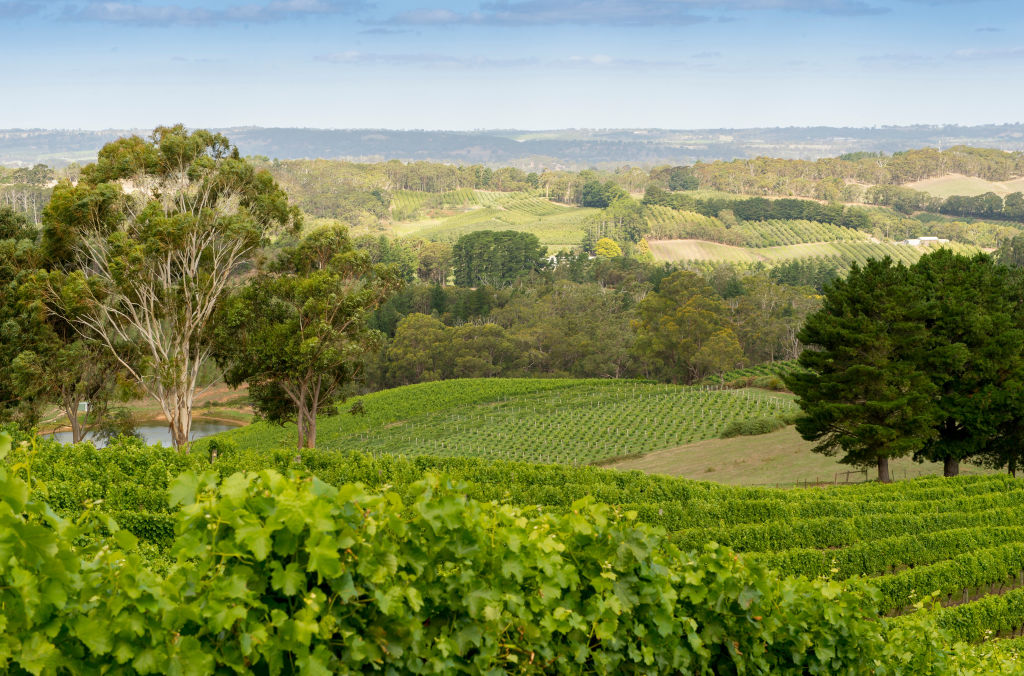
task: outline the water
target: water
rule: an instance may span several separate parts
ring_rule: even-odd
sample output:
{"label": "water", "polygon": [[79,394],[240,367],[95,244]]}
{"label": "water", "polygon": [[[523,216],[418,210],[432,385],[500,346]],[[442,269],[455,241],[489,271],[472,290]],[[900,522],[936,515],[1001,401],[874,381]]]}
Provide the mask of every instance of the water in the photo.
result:
{"label": "water", "polygon": [[[169,428],[163,424],[149,424],[137,427],[136,431],[144,440],[148,444],[161,443],[169,448],[173,446]],[[208,436],[232,429],[239,426],[219,422],[193,421],[190,436],[192,440]],[[53,433],[52,438],[62,443],[71,443],[71,431]],[[95,439],[92,435],[87,434],[85,440],[92,441],[98,447],[103,448],[107,443]]]}

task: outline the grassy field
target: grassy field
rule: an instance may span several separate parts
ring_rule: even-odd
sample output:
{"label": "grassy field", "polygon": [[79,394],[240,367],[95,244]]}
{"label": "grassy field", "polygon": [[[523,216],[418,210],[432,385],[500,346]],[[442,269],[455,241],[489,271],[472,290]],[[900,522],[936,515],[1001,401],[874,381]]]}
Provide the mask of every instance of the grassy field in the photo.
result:
{"label": "grassy field", "polygon": [[583,226],[586,219],[598,211],[598,209],[572,207],[545,199],[542,194],[521,192],[508,193],[465,189],[439,195],[412,191],[397,191],[394,196],[392,233],[401,236],[413,235],[433,240],[454,241],[461,235],[480,230],[513,230],[535,233],[543,244],[561,248],[578,245],[582,240],[584,233]]}
{"label": "grassy field", "polygon": [[[843,476],[857,468],[841,464],[833,458],[811,452],[814,443],[803,440],[792,426],[774,432],[754,437],[736,437],[728,439],[711,439],[650,453],[644,456],[616,461],[605,466],[622,470],[634,470],[737,485],[792,485],[799,482],[861,481],[864,475]],[[890,468],[893,478],[899,480],[942,475],[942,463],[917,463],[908,458],[891,461]],[[991,471],[964,464],[960,469],[963,474],[991,473]],[[869,469],[866,478],[875,478],[875,472]]]}
{"label": "grassy field", "polygon": [[[717,391],[698,388],[613,380],[529,379],[480,379],[424,383],[361,396],[366,415],[357,417],[348,413],[319,419],[317,448],[327,450],[361,450],[373,453],[417,454],[580,464],[643,453],[719,436],[725,426],[734,421],[775,416],[795,411],[792,395],[749,389]],[[258,423],[216,436],[243,447],[286,448],[296,443],[295,426],[280,427]]]}
{"label": "grassy field", "polygon": [[937,177],[906,184],[904,187],[926,192],[937,197],[945,198],[952,196],[975,196],[990,192],[1003,196],[1013,192],[1024,191],[1024,178],[1018,178],[1003,182],[988,181],[981,178],[964,176],[957,174],[952,174],[944,176]]}
{"label": "grassy field", "polygon": [[[752,263],[761,262],[769,265],[795,259],[812,259],[831,260],[842,266],[848,266],[854,262],[865,263],[868,259],[889,256],[895,260],[912,263],[932,249],[925,247],[914,247],[892,243],[844,241],[805,243],[780,246],[756,247],[740,247],[693,239],[649,241],[649,247],[656,260],[670,262],[695,261],[718,261],[740,263]],[[951,242],[947,246],[957,252],[973,253],[979,250],[974,247]]]}

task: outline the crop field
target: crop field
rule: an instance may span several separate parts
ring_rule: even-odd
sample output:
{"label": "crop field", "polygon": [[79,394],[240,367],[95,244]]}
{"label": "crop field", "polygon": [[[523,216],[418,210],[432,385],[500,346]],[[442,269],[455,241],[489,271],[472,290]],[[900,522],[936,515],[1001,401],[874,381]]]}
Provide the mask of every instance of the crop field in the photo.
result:
{"label": "crop field", "polygon": [[[769,265],[797,259],[813,259],[831,261],[839,267],[848,267],[855,262],[863,264],[872,258],[890,257],[897,261],[912,263],[932,249],[927,247],[914,247],[900,244],[865,241],[841,241],[794,244],[785,246],[769,246],[758,248],[733,246],[700,240],[683,239],[679,240],[657,240],[648,242],[651,251],[656,260],[670,262],[697,261],[716,261],[740,263],[754,263],[761,262]],[[973,253],[980,250],[972,246],[956,243],[942,245],[959,253]]]}
{"label": "crop field", "polygon": [[[582,464],[653,451],[718,436],[731,421],[779,416],[796,411],[791,395],[752,389],[725,390],[608,380],[482,379],[447,381],[414,385],[371,394],[361,398],[367,414],[357,417],[348,414],[320,419],[318,426],[317,448],[336,450],[361,450],[373,453],[416,454]],[[295,426],[280,428],[259,423],[216,436],[245,447],[284,448],[294,445]]]}
{"label": "crop field", "polygon": [[[333,449],[308,450],[297,464],[292,450],[264,451],[249,446],[261,437],[233,437],[247,454],[229,454],[210,465],[201,453],[183,457],[170,450],[130,448],[96,451],[82,444],[67,465],[69,451],[45,445],[37,459],[39,480],[45,481],[55,510],[70,515],[92,500],[145,540],[168,543],[175,516],[161,497],[171,476],[192,465],[226,475],[241,470],[305,468],[335,487],[359,480],[371,490],[390,490],[407,500],[426,471],[440,473],[458,483],[458,493],[468,499],[499,502],[556,515],[579,509],[578,499],[588,496],[634,515],[635,522],[665,529],[665,541],[687,553],[716,542],[734,549],[744,563],[773,571],[774,581],[789,575],[828,582],[831,595],[874,587],[868,611],[887,632],[922,621],[936,624],[950,643],[985,644],[987,650],[1001,646],[1016,655],[1018,642],[999,643],[1024,629],[1024,482],[1003,475],[926,478],[886,485],[874,484],[807,490],[738,487],[632,472],[476,458],[340,453]],[[564,383],[527,381],[513,387],[518,396],[566,396],[593,388],[590,382],[567,388]],[[422,408],[421,395],[433,394],[453,406],[471,399],[450,388],[443,391],[410,393],[394,401],[393,412],[405,416]],[[478,396],[488,386],[497,395],[498,383],[466,383]],[[375,407],[367,406],[375,423],[387,417]],[[907,645],[905,650],[922,650],[935,646]]]}
{"label": "crop field", "polygon": [[[893,615],[912,613],[915,604],[931,594],[943,607],[925,611],[957,641],[972,643],[1015,635],[1024,625],[1024,482],[1003,475],[925,478],[888,485],[873,484],[801,491],[725,486],[636,473],[611,473],[600,469],[525,465],[516,463],[437,462],[437,466],[475,484],[475,495],[488,500],[501,495],[517,504],[566,508],[584,494],[638,513],[638,519],[667,529],[671,541],[685,550],[701,548],[710,541],[722,543],[778,573],[828,578],[842,585],[856,583],[855,576],[863,576],[880,590],[879,613]],[[372,467],[360,466],[360,476],[372,475]],[[384,472],[389,481],[394,481],[395,472]],[[419,463],[422,471],[432,465]]]}
{"label": "crop field", "polygon": [[[866,242],[871,240],[868,234],[854,229],[830,224],[803,220],[744,221],[729,229],[729,234],[740,239],[745,247],[765,247],[809,243],[844,241]],[[663,206],[648,206],[648,221],[652,235],[648,239],[702,239],[708,228],[725,228],[725,224],[718,219],[693,212],[678,210]]]}
{"label": "crop field", "polygon": [[1015,192],[1024,191],[1024,178],[1018,178],[1003,182],[991,181],[980,178],[954,174],[948,175],[905,184],[904,187],[926,192],[937,197],[944,198],[952,196],[975,196],[990,192],[1003,196]]}

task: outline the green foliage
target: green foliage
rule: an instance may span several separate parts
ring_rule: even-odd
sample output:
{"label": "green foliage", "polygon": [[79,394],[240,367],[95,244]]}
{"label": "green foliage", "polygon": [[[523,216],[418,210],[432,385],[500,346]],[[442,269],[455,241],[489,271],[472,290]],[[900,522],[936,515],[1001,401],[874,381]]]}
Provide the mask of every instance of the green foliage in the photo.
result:
{"label": "green foliage", "polygon": [[788,416],[764,417],[732,422],[721,431],[721,438],[730,438],[738,436],[754,436],[769,433],[795,423],[796,414]]}
{"label": "green foliage", "polygon": [[30,496],[28,484],[0,468],[0,544],[13,555],[0,560],[0,595],[5,609],[0,666],[31,671],[90,671],[111,665],[144,673],[236,671],[328,673],[371,668],[410,673],[501,670],[534,673],[656,673],[670,671],[705,673],[943,673],[949,659],[945,651],[911,646],[940,645],[946,637],[918,618],[896,623],[877,618],[876,593],[865,584],[782,578],[714,544],[687,554],[664,542],[661,532],[633,523],[637,516],[580,499],[563,512],[540,513],[465,497],[463,488],[430,476],[409,486],[407,501],[395,493],[373,494],[357,483],[333,486],[301,475],[286,477],[274,471],[231,475],[220,484],[212,473],[181,475],[169,484],[171,503],[178,505],[172,563],[162,575],[154,574],[113,520],[104,521],[113,541],[76,550],[69,541],[90,532],[50,514],[45,503]]}
{"label": "green foliage", "polygon": [[485,230],[460,237],[453,248],[455,283],[460,286],[477,286],[486,285],[498,288],[508,285],[519,277],[544,268],[546,249],[540,245],[536,235],[511,231],[498,232]]}
{"label": "green foliage", "polygon": [[1018,275],[984,255],[968,258],[941,250],[923,257],[913,267],[894,266],[889,259],[854,268],[846,280],[837,281],[827,289],[824,308],[809,318],[799,338],[813,348],[803,352],[799,364],[807,370],[788,375],[787,384],[797,394],[805,414],[796,425],[805,438],[820,442],[815,450],[826,453],[843,450],[843,462],[865,465],[878,462],[880,478],[886,479],[885,459],[914,453],[915,457],[945,462],[947,475],[956,475],[959,460],[979,455],[997,466],[1017,463],[1022,427],[1018,392],[1024,376]]}
{"label": "green foliage", "polygon": [[176,446],[188,443],[192,406],[199,375],[209,359],[215,309],[238,270],[251,261],[272,232],[287,225],[297,226],[301,218],[269,174],[246,162],[225,136],[202,130],[190,132],[181,125],[156,128],[149,140],[136,136],[114,140],[99,151],[97,162],[84,168],[78,184],[59,183],[46,213],[43,245],[54,262],[66,263],[72,272],[52,275],[47,294],[65,322],[106,347],[140,388],[157,402],[168,421]]}
{"label": "green foliage", "polygon": [[662,282],[658,292],[650,295],[638,305],[637,337],[634,350],[648,364],[652,374],[673,382],[692,382],[712,373],[736,368],[743,359],[739,344],[728,321],[726,307],[707,284],[696,274],[680,270]]}
{"label": "green foliage", "polygon": [[261,274],[231,294],[219,307],[214,337],[215,356],[228,384],[235,387],[245,382],[260,417],[278,424],[295,420],[298,425],[298,448],[315,447],[317,414],[333,411],[334,404],[346,396],[348,387],[357,379],[367,354],[379,348],[381,336],[366,325],[366,315],[401,284],[395,267],[374,265],[367,254],[354,250],[343,227],[316,230],[295,247],[282,251],[271,273]]}
{"label": "green foliage", "polygon": [[887,458],[904,456],[920,448],[926,438],[933,434],[928,410],[935,391],[926,373],[903,355],[922,349],[928,336],[924,326],[911,320],[913,292],[910,270],[887,259],[869,262],[863,269],[855,266],[845,280],[838,280],[829,287],[822,310],[809,317],[799,336],[802,343],[815,347],[802,352],[799,363],[805,369],[788,374],[785,382],[796,395],[804,414],[796,423],[803,438],[818,442],[814,450],[828,455],[843,451],[842,462],[863,466],[878,465],[879,480],[888,481]]}

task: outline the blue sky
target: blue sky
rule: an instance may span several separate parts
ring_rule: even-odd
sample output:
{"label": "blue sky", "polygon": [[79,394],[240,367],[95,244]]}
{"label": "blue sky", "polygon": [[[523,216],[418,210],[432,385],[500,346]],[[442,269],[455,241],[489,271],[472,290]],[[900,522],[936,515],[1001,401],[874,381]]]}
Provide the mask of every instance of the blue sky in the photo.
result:
{"label": "blue sky", "polygon": [[231,0],[223,2],[184,0],[0,0],[0,58],[4,64],[0,127],[141,128],[176,122],[198,127],[241,125],[426,129],[662,127],[666,128],[1015,122],[1024,120],[1024,2],[1013,0],[522,0],[373,2],[369,0]]}

